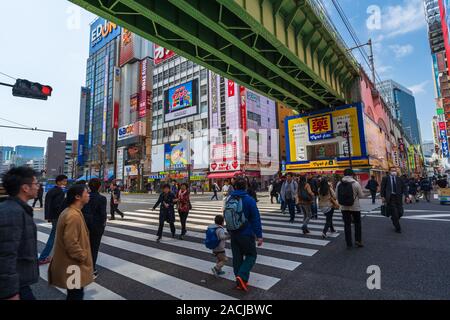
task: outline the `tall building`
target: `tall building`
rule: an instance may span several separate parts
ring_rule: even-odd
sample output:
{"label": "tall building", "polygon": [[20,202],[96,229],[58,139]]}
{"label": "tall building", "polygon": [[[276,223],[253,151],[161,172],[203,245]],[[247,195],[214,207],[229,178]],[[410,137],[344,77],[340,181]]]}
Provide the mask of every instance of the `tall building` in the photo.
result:
{"label": "tall building", "polygon": [[76,140],[66,140],[65,151],[64,170],[64,174],[73,179],[73,178],[77,178],[76,170],[76,162],[78,155],[78,141]]}
{"label": "tall building", "polygon": [[115,68],[118,64],[118,56],[120,41],[119,37],[121,33],[120,27],[102,18],[98,18],[91,24],[90,33],[90,48],[86,72],[86,85],[82,88],[80,108],[80,130],[79,134],[80,152],[80,157],[79,162],[82,172],[90,176],[99,176],[101,168],[112,168],[114,160],[114,136],[112,118],[113,120],[113,92],[114,72]]}
{"label": "tall building", "polygon": [[55,178],[57,175],[64,174],[64,169],[66,149],[66,133],[60,132],[54,132],[52,137],[47,138],[47,145],[45,159],[45,165],[46,177],[51,178]]}
{"label": "tall building", "polygon": [[4,164],[6,162],[11,161],[14,153],[14,147],[2,146],[0,146],[0,164]]}
{"label": "tall building", "polygon": [[421,145],[421,135],[417,116],[415,99],[413,95],[412,91],[392,80],[386,80],[379,83],[380,92],[386,100],[388,104],[394,106],[394,116],[400,123],[403,129],[414,145]]}

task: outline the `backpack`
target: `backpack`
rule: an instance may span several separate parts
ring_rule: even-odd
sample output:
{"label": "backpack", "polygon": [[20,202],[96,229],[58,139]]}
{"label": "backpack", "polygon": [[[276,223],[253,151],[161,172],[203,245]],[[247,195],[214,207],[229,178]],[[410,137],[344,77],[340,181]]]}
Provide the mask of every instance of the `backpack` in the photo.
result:
{"label": "backpack", "polygon": [[306,188],[302,188],[299,193],[301,201],[302,200],[308,202],[312,201],[312,199],[310,195],[307,191]]}
{"label": "backpack", "polygon": [[227,231],[235,231],[239,230],[244,227],[247,222],[247,219],[243,211],[243,205],[241,197],[231,196],[227,199],[224,210],[224,218],[226,225]]}
{"label": "backpack", "polygon": [[221,240],[218,238],[217,234],[216,230],[217,232],[218,227],[211,226],[207,228],[206,233],[206,237],[204,241],[206,248],[213,250],[219,246]]}
{"label": "backpack", "polygon": [[347,207],[353,206],[355,200],[352,183],[348,182],[341,182],[337,191],[338,195],[338,201],[341,206],[349,206]]}

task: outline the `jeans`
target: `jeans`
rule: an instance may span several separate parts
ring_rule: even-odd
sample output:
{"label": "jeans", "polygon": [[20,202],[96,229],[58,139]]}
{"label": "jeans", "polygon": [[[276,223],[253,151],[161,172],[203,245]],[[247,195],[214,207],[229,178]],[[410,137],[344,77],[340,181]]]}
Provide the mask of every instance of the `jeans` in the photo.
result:
{"label": "jeans", "polygon": [[285,206],[288,207],[289,212],[290,216],[290,220],[293,221],[294,221],[295,217],[295,200],[293,199],[286,199],[285,202]]}
{"label": "jeans", "polygon": [[286,203],[282,198],[281,200],[281,204],[280,209],[282,212],[283,214],[286,209]]}
{"label": "jeans", "polygon": [[300,207],[303,213],[304,218],[303,221],[302,230],[307,230],[308,224],[312,216],[312,212],[311,205],[300,205]]}
{"label": "jeans", "polygon": [[181,235],[185,235],[186,233],[186,223],[188,216],[189,212],[179,212],[180,220],[182,228]]}
{"label": "jeans", "polygon": [[45,247],[41,253],[39,259],[39,260],[43,260],[49,257],[53,248],[54,244],[55,237],[57,225],[57,220],[51,220],[52,226],[52,228],[48,239]]}
{"label": "jeans", "polygon": [[256,262],[257,255],[255,239],[253,236],[236,235],[231,234],[231,246],[233,258],[233,267],[235,276],[241,277],[244,280],[242,281],[249,282],[250,272]]}
{"label": "jeans", "polygon": [[214,193],[211,199],[212,201],[215,197],[216,200],[220,200],[218,198],[218,195],[216,191],[214,191]]}
{"label": "jeans", "polygon": [[326,222],[323,230],[323,234],[326,234],[330,228],[332,232],[333,230],[334,232],[333,222],[333,218],[334,210],[336,210],[332,208],[331,210],[326,213],[325,214],[326,218]]}
{"label": "jeans", "polygon": [[401,231],[401,227],[399,221],[403,213],[402,200],[402,196],[398,195],[391,195],[389,202],[387,205],[387,209],[391,216],[391,219],[394,226],[397,231]]}
{"label": "jeans", "polygon": [[89,228],[89,236],[91,248],[92,257],[94,270],[96,270],[96,263],[99,249],[102,237],[104,232],[104,226],[95,226],[97,227],[93,227]]}
{"label": "jeans", "polygon": [[357,242],[361,242],[362,237],[361,224],[361,212],[359,211],[350,211],[342,210],[342,214],[344,222],[344,226],[345,238],[348,248],[349,247],[353,246],[351,230],[352,231],[351,225],[352,223],[352,216],[355,227],[355,241]]}
{"label": "jeans", "polygon": [[21,300],[28,300],[28,301],[32,300],[36,300],[36,299],[32,291],[30,286],[24,286],[26,287],[21,287],[19,291],[19,295]]}
{"label": "jeans", "polygon": [[311,206],[311,211],[312,217],[317,218],[318,213],[317,198],[315,197],[313,197],[313,202]]}
{"label": "jeans", "polygon": [[76,301],[83,300],[84,296],[84,288],[80,288],[82,289],[67,289],[67,296],[66,300],[69,301]]}
{"label": "jeans", "polygon": [[371,191],[372,203],[373,204],[375,204],[376,200],[376,191]]}

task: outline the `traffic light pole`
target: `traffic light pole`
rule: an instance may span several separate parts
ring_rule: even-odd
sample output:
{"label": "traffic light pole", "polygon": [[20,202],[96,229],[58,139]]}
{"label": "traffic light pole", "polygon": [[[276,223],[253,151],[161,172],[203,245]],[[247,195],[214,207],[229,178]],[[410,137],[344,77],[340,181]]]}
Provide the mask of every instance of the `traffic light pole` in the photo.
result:
{"label": "traffic light pole", "polygon": [[14,85],[9,84],[1,82],[0,81],[0,86],[14,87]]}

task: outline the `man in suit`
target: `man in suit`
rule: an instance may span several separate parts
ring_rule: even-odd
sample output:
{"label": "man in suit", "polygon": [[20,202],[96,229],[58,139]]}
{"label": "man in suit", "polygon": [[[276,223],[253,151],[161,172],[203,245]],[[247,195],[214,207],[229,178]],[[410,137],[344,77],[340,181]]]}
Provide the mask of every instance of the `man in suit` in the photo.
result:
{"label": "man in suit", "polygon": [[390,170],[390,174],[384,177],[381,184],[381,197],[384,205],[386,205],[388,214],[390,215],[394,226],[397,233],[401,233],[401,227],[399,221],[403,213],[403,205],[402,198],[404,191],[404,184],[401,178],[398,177],[397,170],[394,166]]}

